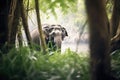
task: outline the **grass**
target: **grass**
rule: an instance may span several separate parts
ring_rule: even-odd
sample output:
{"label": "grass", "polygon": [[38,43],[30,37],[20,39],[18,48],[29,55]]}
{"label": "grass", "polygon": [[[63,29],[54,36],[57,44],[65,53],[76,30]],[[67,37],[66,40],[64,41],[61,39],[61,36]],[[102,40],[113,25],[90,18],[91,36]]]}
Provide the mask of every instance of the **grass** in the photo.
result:
{"label": "grass", "polygon": [[111,64],[112,70],[112,75],[118,79],[119,80],[120,80],[120,50],[117,50],[113,52],[112,55],[112,62],[111,60],[112,64],[111,62],[112,66]]}
{"label": "grass", "polygon": [[0,60],[0,80],[89,80],[89,62],[88,64],[89,59],[88,54],[84,53],[83,53],[77,54],[79,53],[74,52],[69,49],[64,52],[64,54],[60,54],[62,53],[56,51],[51,53],[49,53],[46,55],[44,55],[40,52],[35,51],[31,51],[28,47],[22,47],[17,49],[13,49],[7,54],[3,54]]}
{"label": "grass", "polygon": [[[89,68],[89,58],[87,53],[79,53],[79,54],[68,49],[62,54],[58,51],[56,51],[46,54],[48,55],[43,55],[43,53],[41,52],[36,51],[32,51],[27,47],[23,47],[16,49],[12,49],[8,54],[4,54],[0,53],[2,55],[0,58],[0,80],[88,80],[90,79]],[[118,51],[113,52],[111,56],[112,62],[111,64],[112,68],[112,75],[118,79],[119,80],[120,78],[120,50],[116,50]]]}

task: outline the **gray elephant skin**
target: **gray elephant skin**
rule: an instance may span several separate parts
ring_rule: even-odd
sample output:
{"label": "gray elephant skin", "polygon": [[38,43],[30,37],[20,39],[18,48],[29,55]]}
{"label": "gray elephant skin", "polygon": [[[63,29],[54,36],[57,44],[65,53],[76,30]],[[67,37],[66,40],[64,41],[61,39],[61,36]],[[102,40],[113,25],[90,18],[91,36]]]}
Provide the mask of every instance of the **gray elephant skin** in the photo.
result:
{"label": "gray elephant skin", "polygon": [[[65,37],[69,35],[68,34],[65,28],[60,25],[56,24],[52,25],[47,24],[43,24],[42,27],[43,32],[43,36],[47,45],[49,49],[50,50],[54,50],[61,49],[61,44]],[[41,41],[40,40],[38,29],[36,29],[38,28],[34,29],[31,33],[32,40],[34,45],[35,45],[37,50],[40,50]]]}

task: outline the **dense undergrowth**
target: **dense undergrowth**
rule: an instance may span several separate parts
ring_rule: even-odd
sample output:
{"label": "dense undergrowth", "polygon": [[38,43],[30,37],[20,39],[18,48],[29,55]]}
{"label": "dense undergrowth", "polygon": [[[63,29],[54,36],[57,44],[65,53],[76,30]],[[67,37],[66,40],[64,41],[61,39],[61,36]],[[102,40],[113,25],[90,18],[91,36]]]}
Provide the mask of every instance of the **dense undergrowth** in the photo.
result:
{"label": "dense undergrowth", "polygon": [[[62,53],[56,51],[51,53],[46,54],[48,55],[43,55],[42,52],[31,51],[28,47],[22,47],[17,49],[13,49],[7,54],[2,54],[1,52],[2,56],[0,58],[0,80],[90,80],[89,67],[89,57],[88,53],[79,53],[74,52],[69,49],[64,52],[64,54],[60,54]],[[112,75],[118,79],[119,80],[120,80],[120,51],[116,51],[111,54],[112,69]]]}
{"label": "dense undergrowth", "polygon": [[87,53],[80,53],[78,54],[75,52],[70,51],[70,49],[67,50],[62,54],[56,51],[51,53],[53,54],[52,55],[48,53],[47,55],[44,55],[40,52],[33,51],[29,50],[30,49],[26,47],[22,47],[18,49],[13,49],[7,54],[3,54],[1,58],[0,59],[0,80],[89,80],[89,58]]}
{"label": "dense undergrowth", "polygon": [[113,52],[111,56],[113,56],[110,58],[112,58],[111,62],[113,63],[111,63],[112,69],[112,75],[118,79],[116,80],[120,80],[120,50],[117,50]]}

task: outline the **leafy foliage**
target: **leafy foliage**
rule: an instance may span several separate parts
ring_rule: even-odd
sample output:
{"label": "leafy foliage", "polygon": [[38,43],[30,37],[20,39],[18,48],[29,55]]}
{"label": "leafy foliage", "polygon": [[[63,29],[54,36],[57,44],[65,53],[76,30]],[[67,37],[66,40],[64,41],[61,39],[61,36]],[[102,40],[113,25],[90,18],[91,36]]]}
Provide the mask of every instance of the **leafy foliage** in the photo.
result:
{"label": "leafy foliage", "polygon": [[40,0],[40,5],[41,3],[40,8],[43,12],[46,12],[55,13],[56,8],[57,8],[61,9],[64,13],[68,12],[69,9],[74,10],[75,10],[77,0]]}
{"label": "leafy foliage", "polygon": [[7,80],[87,80],[89,79],[89,75],[88,71],[89,67],[88,62],[89,59],[88,56],[84,55],[81,55],[71,51],[69,49],[63,54],[58,53],[57,51],[52,53],[54,53],[54,55],[42,55],[42,53],[29,50],[29,48],[25,48],[25,47],[23,48],[15,49],[11,50],[9,54],[4,55],[3,54],[1,58],[0,71],[0,77],[5,78],[7,78]]}
{"label": "leafy foliage", "polygon": [[[40,8],[40,10],[44,13],[49,13],[47,14],[51,13],[56,14],[56,8],[60,8],[58,9],[60,10],[64,13],[68,12],[68,10],[70,10],[75,11],[77,6],[76,7],[77,3],[77,0],[39,0]],[[29,9],[34,9],[34,0],[29,0]],[[28,0],[24,3],[27,4]]]}
{"label": "leafy foliage", "polygon": [[116,51],[112,53],[112,72],[113,76],[117,78],[119,80],[120,80],[120,50],[116,50]]}
{"label": "leafy foliage", "polygon": [[109,19],[111,19],[112,12],[113,10],[112,11],[113,7],[113,0],[107,0],[106,4],[106,8],[107,14]]}

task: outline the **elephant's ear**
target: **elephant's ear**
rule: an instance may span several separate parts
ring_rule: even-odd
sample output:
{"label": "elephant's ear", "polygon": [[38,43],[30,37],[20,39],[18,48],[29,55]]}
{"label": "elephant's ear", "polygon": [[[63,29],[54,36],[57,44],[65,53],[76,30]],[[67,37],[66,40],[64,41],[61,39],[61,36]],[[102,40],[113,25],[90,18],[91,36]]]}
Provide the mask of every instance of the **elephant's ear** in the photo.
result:
{"label": "elephant's ear", "polygon": [[67,30],[63,27],[62,28],[62,32],[64,32],[65,36],[68,36]]}
{"label": "elephant's ear", "polygon": [[67,30],[63,27],[62,28],[62,41],[67,35],[68,37],[68,33]]}
{"label": "elephant's ear", "polygon": [[62,26],[58,24],[57,26],[61,26],[60,27],[64,36],[68,36],[67,30]]}

